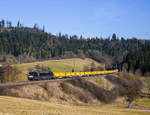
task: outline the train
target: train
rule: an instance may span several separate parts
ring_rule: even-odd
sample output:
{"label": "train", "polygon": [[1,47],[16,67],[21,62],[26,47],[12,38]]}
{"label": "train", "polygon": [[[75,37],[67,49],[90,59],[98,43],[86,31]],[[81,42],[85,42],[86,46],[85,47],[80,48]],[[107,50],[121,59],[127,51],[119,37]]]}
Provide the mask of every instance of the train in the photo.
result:
{"label": "train", "polygon": [[111,69],[111,70],[95,71],[79,72],[36,72],[32,71],[34,72],[29,72],[28,75],[28,79],[29,81],[38,80],[46,80],[55,79],[68,78],[83,77],[98,75],[102,75],[116,73],[120,71],[117,69]]}

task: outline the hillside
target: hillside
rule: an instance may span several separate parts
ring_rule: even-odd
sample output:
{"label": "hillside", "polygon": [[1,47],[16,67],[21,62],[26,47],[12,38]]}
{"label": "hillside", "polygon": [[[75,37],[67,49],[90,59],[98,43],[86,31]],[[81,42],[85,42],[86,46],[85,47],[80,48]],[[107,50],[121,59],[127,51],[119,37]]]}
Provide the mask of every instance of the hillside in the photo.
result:
{"label": "hillside", "polygon": [[94,106],[70,106],[58,104],[45,102],[38,101],[32,100],[27,99],[10,97],[4,96],[0,96],[0,114],[6,115],[4,114],[11,115],[74,115],[76,114],[81,115],[85,114],[83,115],[148,115],[149,113],[149,112],[129,110],[123,109],[119,109],[117,108],[121,105],[116,104],[112,105]]}
{"label": "hillside", "polygon": [[140,81],[136,80],[129,80],[125,78],[121,78],[115,75],[110,75],[106,76],[103,76],[91,77],[83,79],[79,78],[67,80],[63,81],[64,80],[49,82],[43,82],[34,84],[18,86],[2,87],[0,87],[0,95],[19,97],[31,99],[39,100],[56,103],[60,104],[73,105],[99,105],[103,103],[112,103],[117,101],[121,102],[125,99],[121,97],[124,97],[128,89],[127,85],[128,87],[132,84],[137,85],[135,86],[139,89],[144,88],[144,87]]}
{"label": "hillside", "polygon": [[87,58],[83,59],[77,58],[72,58],[70,59],[54,60],[43,61],[39,62],[26,63],[20,64],[16,64],[12,66],[14,66],[22,72],[20,76],[20,80],[25,81],[23,80],[27,80],[27,74],[29,70],[29,69],[33,68],[37,65],[43,66],[50,67],[53,72],[71,72],[74,67],[75,69],[75,71],[83,71],[86,66],[87,69],[87,67],[91,68],[91,64],[94,63],[95,66],[104,66],[91,59]]}
{"label": "hillside", "polygon": [[[127,105],[123,104],[125,103],[125,98],[121,97],[121,95],[125,92],[126,88],[125,86],[130,82],[126,80],[122,81],[118,77],[112,76],[106,76],[104,77],[100,76],[96,78],[95,78],[78,79],[65,81],[49,82],[45,83],[40,83],[32,85],[19,86],[9,87],[0,87],[0,112],[3,113],[11,114],[16,115],[26,115],[30,114],[35,115],[42,115],[40,114],[47,115],[72,115],[76,114],[81,115],[97,115],[101,114],[110,115],[149,115],[149,110],[145,111],[141,109],[146,109],[150,107],[149,105],[149,101],[148,99],[143,101],[144,100],[136,101],[135,104],[141,105],[137,107],[139,108],[133,107],[131,108],[133,109],[127,109]],[[139,110],[134,110],[135,108]],[[7,97],[7,96],[11,96],[12,97]]]}
{"label": "hillside", "polygon": [[126,69],[129,71],[136,72],[137,70],[139,71],[140,69],[141,74],[146,76],[150,76],[150,46],[145,46],[139,49],[128,53],[128,54],[125,59],[124,58],[123,64],[127,64],[128,68]]}
{"label": "hillside", "polygon": [[[139,40],[135,38],[130,39],[121,37],[120,40],[115,33],[110,37],[105,38],[101,37],[94,37],[90,38],[88,37],[86,38],[81,35],[80,37],[76,35],[71,35],[73,36],[67,35],[68,34],[62,35],[60,32],[59,35],[54,35],[50,33],[48,33],[41,29],[36,26],[32,27],[28,27],[21,25],[19,25],[14,27],[12,26],[5,27],[5,26],[0,27],[0,52],[1,56],[0,58],[0,62],[5,63],[15,63],[20,62],[22,63],[27,62],[31,62],[41,60],[56,59],[73,58],[78,57],[83,58],[88,57],[100,62],[104,62],[109,65],[113,63],[120,63],[122,60],[124,55],[126,55],[129,51],[138,49],[143,46],[146,45],[150,45],[150,41],[148,40]],[[2,20],[4,21],[0,21],[0,22],[5,24],[8,21]]]}

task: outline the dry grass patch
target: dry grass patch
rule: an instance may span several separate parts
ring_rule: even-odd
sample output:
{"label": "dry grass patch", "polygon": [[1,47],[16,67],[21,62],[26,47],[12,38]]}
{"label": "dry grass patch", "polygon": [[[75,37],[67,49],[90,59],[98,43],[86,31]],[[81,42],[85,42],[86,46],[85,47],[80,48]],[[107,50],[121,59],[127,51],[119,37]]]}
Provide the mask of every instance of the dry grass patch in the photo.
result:
{"label": "dry grass patch", "polygon": [[120,110],[116,110],[112,105],[96,106],[76,106],[70,106],[58,104],[51,103],[38,101],[26,99],[18,98],[14,98],[10,97],[0,96],[0,113],[11,115],[147,115],[150,113],[148,112],[140,112],[132,111]]}

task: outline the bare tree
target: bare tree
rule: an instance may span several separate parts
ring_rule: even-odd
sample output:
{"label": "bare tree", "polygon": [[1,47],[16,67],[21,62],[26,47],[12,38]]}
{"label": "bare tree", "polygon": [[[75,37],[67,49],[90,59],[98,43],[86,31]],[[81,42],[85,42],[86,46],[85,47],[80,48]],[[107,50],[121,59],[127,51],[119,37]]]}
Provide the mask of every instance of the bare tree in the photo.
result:
{"label": "bare tree", "polygon": [[27,71],[31,71],[44,72],[51,72],[52,71],[50,67],[45,66],[41,65],[35,65],[35,67],[27,69],[29,70]]}
{"label": "bare tree", "polygon": [[9,65],[5,66],[0,67],[0,79],[1,83],[14,82],[18,81],[19,79],[19,74],[22,72],[20,71],[16,68]]}

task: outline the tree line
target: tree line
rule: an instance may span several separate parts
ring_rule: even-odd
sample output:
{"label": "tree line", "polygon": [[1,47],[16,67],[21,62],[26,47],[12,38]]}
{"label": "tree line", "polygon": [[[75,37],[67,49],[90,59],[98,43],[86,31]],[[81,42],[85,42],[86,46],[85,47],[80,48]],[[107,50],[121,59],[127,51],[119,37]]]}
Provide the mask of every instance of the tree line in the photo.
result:
{"label": "tree line", "polygon": [[136,71],[140,71],[142,75],[149,76],[150,74],[150,46],[143,46],[143,47],[135,51],[132,51],[128,53],[123,62],[124,65],[127,64],[127,68],[126,68],[127,70],[132,72],[135,73]]}
{"label": "tree line", "polygon": [[45,32],[44,27],[41,30],[37,24],[36,25],[35,23],[33,27],[24,27],[19,21],[16,26],[12,26],[12,22],[3,20],[1,21],[0,22],[0,61],[2,62],[11,63],[15,63],[30,62],[38,60],[53,59],[70,58],[74,57],[78,57],[82,58],[89,57],[97,61],[106,63],[106,65],[110,65],[114,63],[121,63],[123,60],[123,56],[124,56],[129,52],[133,50],[137,50],[145,45],[149,45],[150,41],[148,40],[139,40],[135,38],[130,39],[124,38],[118,38],[115,33],[110,37],[106,38],[100,37],[84,38],[81,34],[81,36],[74,35],[70,36],[66,34],[64,35],[63,36],[60,32],[59,35],[54,35],[50,33]]}

